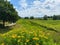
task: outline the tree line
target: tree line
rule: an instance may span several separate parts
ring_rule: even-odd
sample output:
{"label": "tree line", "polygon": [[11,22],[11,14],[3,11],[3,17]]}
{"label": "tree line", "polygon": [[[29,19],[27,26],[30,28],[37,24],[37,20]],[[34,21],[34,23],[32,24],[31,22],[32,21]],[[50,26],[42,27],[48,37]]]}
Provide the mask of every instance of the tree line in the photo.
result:
{"label": "tree line", "polygon": [[[24,17],[23,19],[35,19],[46,20],[60,20],[60,15],[56,15],[50,16],[45,15],[42,17],[36,17],[32,16],[28,17]],[[22,18],[21,16],[20,18]]]}
{"label": "tree line", "polygon": [[51,19],[54,20],[60,20],[60,15],[56,15],[50,16],[45,15],[43,18],[45,20]]}

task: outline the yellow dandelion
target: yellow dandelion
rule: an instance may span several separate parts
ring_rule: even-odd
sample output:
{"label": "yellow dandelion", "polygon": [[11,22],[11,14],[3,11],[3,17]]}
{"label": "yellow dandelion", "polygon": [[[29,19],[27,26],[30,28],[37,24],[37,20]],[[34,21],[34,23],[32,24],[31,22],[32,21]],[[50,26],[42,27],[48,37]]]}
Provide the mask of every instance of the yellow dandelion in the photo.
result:
{"label": "yellow dandelion", "polygon": [[21,38],[24,38],[24,36],[21,36]]}
{"label": "yellow dandelion", "polygon": [[27,43],[24,44],[27,45]]}
{"label": "yellow dandelion", "polygon": [[46,42],[42,42],[45,44],[46,44]]}
{"label": "yellow dandelion", "polygon": [[20,42],[20,38],[19,40],[16,42]]}
{"label": "yellow dandelion", "polygon": [[44,35],[39,35],[39,37],[44,37]]}
{"label": "yellow dandelion", "polygon": [[37,36],[36,32],[35,34],[34,32],[34,36]]}
{"label": "yellow dandelion", "polygon": [[45,39],[48,39],[48,37],[44,36]]}
{"label": "yellow dandelion", "polygon": [[29,34],[32,34],[34,32],[29,32]]}
{"label": "yellow dandelion", "polygon": [[5,45],[3,42],[1,45]]}
{"label": "yellow dandelion", "polygon": [[5,36],[5,34],[1,35],[4,36]]}
{"label": "yellow dandelion", "polygon": [[26,40],[26,42],[29,42],[29,40]]}
{"label": "yellow dandelion", "polygon": [[36,45],[39,45],[37,42]]}
{"label": "yellow dandelion", "polygon": [[34,37],[33,40],[39,40],[39,38],[38,37]]}
{"label": "yellow dandelion", "polygon": [[13,33],[12,38],[16,38],[17,36],[18,35],[14,34]]}
{"label": "yellow dandelion", "polygon": [[47,35],[50,35],[50,33],[47,33]]}
{"label": "yellow dandelion", "polygon": [[19,39],[21,36],[18,36]]}
{"label": "yellow dandelion", "polygon": [[41,37],[41,35],[38,36]]}

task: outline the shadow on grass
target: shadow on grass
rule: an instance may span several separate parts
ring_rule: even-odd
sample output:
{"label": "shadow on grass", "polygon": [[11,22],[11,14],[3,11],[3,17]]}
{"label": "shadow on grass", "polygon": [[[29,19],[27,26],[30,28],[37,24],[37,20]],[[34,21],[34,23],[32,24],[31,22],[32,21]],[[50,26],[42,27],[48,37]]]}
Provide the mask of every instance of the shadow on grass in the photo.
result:
{"label": "shadow on grass", "polygon": [[[51,33],[52,38],[55,43],[60,44],[60,32],[53,28],[45,26],[46,25],[39,24],[32,21],[30,21],[31,24],[37,26],[39,26],[48,30],[53,31],[54,31],[52,35]],[[55,32],[57,33],[54,33]]]}
{"label": "shadow on grass", "polygon": [[36,26],[40,26],[47,29],[48,30],[49,30],[53,31],[58,32],[57,30],[49,27],[43,26],[45,25],[38,24],[34,22],[30,21],[31,24]]}
{"label": "shadow on grass", "polygon": [[2,34],[7,32],[11,30],[12,28],[12,26],[5,26],[4,28],[2,24],[0,24],[0,33]]}

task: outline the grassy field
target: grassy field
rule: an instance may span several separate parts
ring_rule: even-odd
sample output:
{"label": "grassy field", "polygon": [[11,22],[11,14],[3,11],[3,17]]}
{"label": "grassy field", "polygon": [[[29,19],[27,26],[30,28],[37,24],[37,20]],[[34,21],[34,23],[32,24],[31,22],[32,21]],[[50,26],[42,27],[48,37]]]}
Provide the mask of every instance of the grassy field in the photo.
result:
{"label": "grassy field", "polygon": [[[17,21],[15,26],[13,26],[9,28],[9,26],[7,29],[7,27],[3,29],[1,29],[0,34],[1,32],[0,37],[0,45],[60,45],[60,21],[58,20],[29,20],[25,19],[21,19]],[[12,28],[12,29],[11,30],[11,28]]]}

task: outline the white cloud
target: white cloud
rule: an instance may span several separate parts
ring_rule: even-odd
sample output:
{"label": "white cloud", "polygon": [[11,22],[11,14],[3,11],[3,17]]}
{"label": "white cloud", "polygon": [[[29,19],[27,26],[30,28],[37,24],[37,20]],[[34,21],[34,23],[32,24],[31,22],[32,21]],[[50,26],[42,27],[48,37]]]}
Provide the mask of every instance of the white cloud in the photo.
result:
{"label": "white cloud", "polygon": [[20,0],[19,3],[19,4],[22,8],[26,8],[27,7],[27,3],[26,0]]}
{"label": "white cloud", "polygon": [[39,6],[41,4],[40,1],[37,0],[32,3],[37,6],[38,5]]}
{"label": "white cloud", "polygon": [[[22,2],[22,0],[18,3],[24,8],[26,9],[24,10],[18,10],[19,13],[18,14],[23,17],[26,16],[36,16],[34,17],[38,16],[37,17],[45,15],[55,15],[53,14],[59,15],[60,13],[60,0],[47,0],[43,3],[38,0],[35,0],[32,4],[30,8],[26,8],[29,6],[26,1],[27,0],[23,0]],[[47,8],[46,9],[46,7],[47,7]]]}

